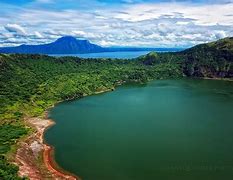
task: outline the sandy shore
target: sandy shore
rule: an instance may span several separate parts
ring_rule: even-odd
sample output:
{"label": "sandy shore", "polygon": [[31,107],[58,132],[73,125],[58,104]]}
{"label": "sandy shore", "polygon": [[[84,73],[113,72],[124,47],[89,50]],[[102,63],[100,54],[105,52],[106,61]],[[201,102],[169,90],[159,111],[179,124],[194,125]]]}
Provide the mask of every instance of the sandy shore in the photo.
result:
{"label": "sandy shore", "polygon": [[[53,158],[53,148],[45,143],[43,136],[46,129],[55,124],[52,120],[48,119],[36,118],[30,118],[25,120],[26,125],[30,126],[34,131],[26,139],[22,140],[18,143],[17,150],[14,163],[19,166],[19,176],[24,177],[24,176],[28,177],[32,180],[54,179],[59,180],[67,179],[70,180],[81,180],[80,178],[65,171],[60,168],[56,163]],[[98,94],[103,93],[108,91],[112,91],[116,88],[109,88],[111,89],[106,89],[102,91],[98,91],[92,94]],[[203,78],[201,79],[222,80],[233,81],[233,79],[208,78]],[[126,82],[119,82],[118,87]],[[68,100],[76,99],[74,98]],[[83,95],[86,96],[88,95]]]}
{"label": "sandy shore", "polygon": [[[40,118],[37,117],[33,118],[29,118],[25,119],[25,124],[31,127],[34,131],[26,139],[22,140],[18,143],[17,150],[14,162],[19,168],[19,173],[18,171],[19,176],[24,177],[28,177],[32,180],[54,179],[59,180],[67,179],[70,180],[80,180],[82,179],[60,168],[59,167],[54,160],[53,155],[54,151],[52,147],[48,145],[44,142],[44,133],[47,129],[55,124],[53,120],[45,118]],[[93,95],[115,90],[115,86],[110,88],[106,89],[93,93]],[[117,86],[121,85],[126,82],[118,82]],[[77,97],[74,97],[66,100],[72,100]],[[88,95],[84,95],[84,97],[86,96]]]}
{"label": "sandy shore", "polygon": [[23,177],[24,176],[28,177],[32,180],[53,179],[79,180],[81,179],[62,170],[60,170],[54,161],[52,156],[53,152],[53,148],[44,143],[44,139],[43,138],[45,130],[55,123],[51,120],[47,119],[35,118],[25,119],[26,124],[34,129],[33,133],[25,139],[19,142],[14,163],[19,166],[19,176]]}
{"label": "sandy shore", "polygon": [[[30,180],[55,179],[58,180],[68,179],[69,180],[82,180],[80,178],[67,172],[59,167],[54,160],[53,155],[54,151],[52,147],[48,145],[44,142],[44,133],[47,129],[55,124],[53,120],[45,118],[41,118],[35,117],[37,118],[29,118],[25,119],[25,124],[31,127],[34,131],[26,139],[22,140],[18,143],[17,150],[14,163],[19,167],[19,173],[18,171],[19,176],[23,177],[25,176],[30,178]],[[100,94],[108,91],[112,91],[116,88],[112,87],[112,88],[107,89],[93,93],[94,94]],[[72,100],[76,98],[76,97],[72,98],[66,100]],[[86,96],[88,95],[84,95],[84,97]]]}

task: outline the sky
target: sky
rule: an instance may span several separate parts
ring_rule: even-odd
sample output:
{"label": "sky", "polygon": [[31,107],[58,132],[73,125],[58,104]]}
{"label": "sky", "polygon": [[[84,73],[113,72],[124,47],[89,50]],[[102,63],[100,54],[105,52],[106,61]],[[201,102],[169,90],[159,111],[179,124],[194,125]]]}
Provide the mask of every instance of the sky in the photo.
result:
{"label": "sky", "polygon": [[64,36],[73,36],[79,39],[86,39],[93,43],[104,46],[155,47],[190,47],[198,44],[212,41],[229,36],[233,36],[233,0],[191,0],[187,1],[179,0],[167,0],[163,1],[159,0],[0,0],[0,46],[17,46],[23,44],[40,44],[53,42],[58,38]]}

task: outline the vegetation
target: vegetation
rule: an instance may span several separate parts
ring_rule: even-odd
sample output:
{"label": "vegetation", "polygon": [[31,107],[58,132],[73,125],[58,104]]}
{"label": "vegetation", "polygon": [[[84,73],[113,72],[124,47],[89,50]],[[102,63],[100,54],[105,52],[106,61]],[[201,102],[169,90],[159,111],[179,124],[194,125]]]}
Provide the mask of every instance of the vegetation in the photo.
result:
{"label": "vegetation", "polygon": [[119,84],[130,82],[145,82],[154,79],[180,78],[184,76],[205,77],[233,77],[233,38],[228,38],[217,42],[208,44],[200,45],[182,52],[172,53],[157,53],[153,52],[133,60],[93,59],[83,59],[75,57],[65,57],[57,58],[39,55],[26,55],[14,54],[8,55],[0,54],[0,127],[0,179],[20,179],[17,175],[17,167],[7,162],[6,155],[10,150],[11,145],[15,144],[20,137],[28,133],[28,129],[22,123],[22,118],[43,116],[45,111],[57,102],[70,99],[77,98],[112,89]]}
{"label": "vegetation", "polygon": [[15,165],[9,163],[6,158],[2,155],[0,155],[0,177],[1,179],[12,180],[26,180],[26,178],[22,178],[18,177],[17,173],[18,171],[18,167]]}
{"label": "vegetation", "polygon": [[224,39],[206,44],[202,44],[189,49],[182,52],[180,54],[184,56],[184,73],[188,76],[200,77],[219,78],[232,78],[233,76],[233,38],[226,38]]}
{"label": "vegetation", "polygon": [[9,151],[10,151],[11,145],[16,143],[16,140],[23,135],[27,133],[27,129],[21,125],[4,124],[0,126],[1,130],[0,128],[0,180],[1,178],[6,179],[10,179],[14,180],[23,179],[25,178],[20,178],[17,176],[18,168],[18,167],[14,165],[7,162],[6,157],[2,155],[6,153]]}
{"label": "vegetation", "polygon": [[[69,99],[78,98],[98,92],[112,89],[117,85],[127,82],[144,82],[156,78],[178,77],[182,75],[181,67],[177,65],[173,66],[169,63],[162,63],[157,66],[147,66],[139,61],[100,59],[83,59],[72,57],[55,58],[53,57],[38,55],[18,55],[20,54],[5,55],[1,54],[0,57],[0,101],[1,105],[0,110],[0,154],[3,155],[10,151],[10,146],[15,143],[18,138],[27,133],[27,129],[22,124],[22,119],[26,117],[43,116],[45,111],[57,102]],[[0,159],[2,165],[1,169],[13,168],[15,173],[15,166],[10,166],[6,164],[5,158]],[[0,173],[0,177],[8,177]]]}

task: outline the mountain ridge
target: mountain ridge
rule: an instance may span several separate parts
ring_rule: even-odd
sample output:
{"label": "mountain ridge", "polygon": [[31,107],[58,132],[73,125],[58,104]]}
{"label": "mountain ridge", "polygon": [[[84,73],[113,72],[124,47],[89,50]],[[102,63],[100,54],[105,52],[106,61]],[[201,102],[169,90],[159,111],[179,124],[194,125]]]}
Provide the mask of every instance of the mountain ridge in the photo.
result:
{"label": "mountain ridge", "polygon": [[150,53],[146,55],[142,56],[138,58],[144,65],[153,65],[160,64],[166,62],[172,61],[178,64],[182,64],[183,72],[185,76],[190,77],[213,78],[233,78],[233,37],[228,37],[223,39],[222,39],[208,43],[200,44],[180,52],[168,53]]}
{"label": "mountain ridge", "polygon": [[24,44],[19,46],[11,47],[0,47],[0,53],[11,53],[32,54],[75,54],[90,53],[111,52],[136,51],[162,51],[166,50],[171,51],[179,51],[183,49],[181,48],[148,48],[126,47],[103,47],[92,43],[87,40],[83,39],[84,40],[76,39],[75,37],[71,36],[64,36],[60,38],[59,38],[53,42],[45,44],[33,45],[28,45]]}
{"label": "mountain ridge", "polygon": [[82,53],[101,52],[105,51],[102,47],[91,43],[87,40],[79,40],[71,36],[64,36],[51,43],[44,44],[38,45],[22,45],[14,47],[4,47],[0,48],[0,53],[15,53],[34,54],[65,54]]}

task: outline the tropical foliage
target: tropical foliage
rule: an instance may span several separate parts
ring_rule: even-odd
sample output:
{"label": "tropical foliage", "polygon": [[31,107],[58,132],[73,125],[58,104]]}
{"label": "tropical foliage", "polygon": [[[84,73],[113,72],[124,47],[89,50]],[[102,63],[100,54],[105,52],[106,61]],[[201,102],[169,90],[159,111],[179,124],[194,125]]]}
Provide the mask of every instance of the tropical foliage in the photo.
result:
{"label": "tropical foliage", "polygon": [[227,38],[216,42],[197,46],[182,52],[170,53],[157,53],[153,52],[133,60],[107,59],[83,59],[76,57],[64,57],[58,58],[39,55],[26,55],[14,54],[8,55],[0,54],[0,127],[0,179],[20,179],[17,175],[18,168],[7,161],[6,154],[11,151],[11,146],[15,144],[19,138],[27,134],[29,131],[22,123],[23,118],[38,116],[43,116],[45,111],[57,102],[75,98],[79,98],[99,92],[111,90],[118,85],[129,82],[135,82],[144,83],[153,79],[157,79],[180,78],[184,76],[201,77],[214,77],[229,78],[233,77],[233,38]]}

